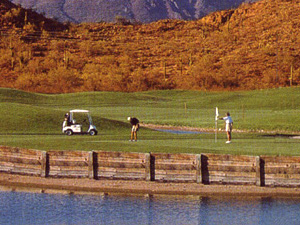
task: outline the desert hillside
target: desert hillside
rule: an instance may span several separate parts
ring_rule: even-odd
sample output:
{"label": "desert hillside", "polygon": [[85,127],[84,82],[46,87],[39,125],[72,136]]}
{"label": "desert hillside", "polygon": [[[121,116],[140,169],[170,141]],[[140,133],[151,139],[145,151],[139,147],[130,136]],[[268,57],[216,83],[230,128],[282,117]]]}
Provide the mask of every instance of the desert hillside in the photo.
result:
{"label": "desert hillside", "polygon": [[192,21],[172,20],[162,20],[148,24],[133,24],[121,17],[116,23],[88,23],[79,25],[67,24],[60,24],[35,13],[13,5],[8,0],[1,0],[0,5],[0,12],[1,36],[0,49],[1,53],[0,62],[1,73],[0,80],[1,87],[10,87],[34,92],[53,93],[88,91],[141,91],[159,89],[227,90],[239,90],[256,89],[295,85],[300,84],[300,64],[299,60],[300,52],[300,0],[263,0],[255,3],[243,4],[239,8],[213,13],[201,19]]}

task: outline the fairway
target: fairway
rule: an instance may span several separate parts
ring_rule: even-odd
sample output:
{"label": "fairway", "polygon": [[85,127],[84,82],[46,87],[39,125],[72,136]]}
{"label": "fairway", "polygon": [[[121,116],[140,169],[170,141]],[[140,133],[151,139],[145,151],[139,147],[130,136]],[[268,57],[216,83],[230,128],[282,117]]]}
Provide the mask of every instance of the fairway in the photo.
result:
{"label": "fairway", "polygon": [[260,134],[234,134],[232,144],[225,144],[226,136],[224,133],[220,134],[216,144],[213,133],[203,134],[168,134],[164,132],[145,130],[141,128],[138,142],[129,142],[129,134],[114,135],[101,133],[96,136],[80,135],[68,136],[55,134],[39,135],[35,134],[27,135],[22,134],[0,135],[1,145],[16,146],[41,150],[84,150],[88,151],[95,150],[116,151],[139,152],[157,152],[180,153],[192,153],[196,154],[205,153],[230,154],[247,155],[299,155],[299,148],[300,140],[286,137],[266,137]]}
{"label": "fairway", "polygon": [[[253,155],[300,155],[299,147],[300,140],[291,138],[294,135],[298,135],[300,120],[299,116],[300,94],[300,88],[288,88],[242,92],[210,92],[188,91],[157,91],[133,93],[107,92],[98,92],[52,95],[37,94],[2,88],[0,92],[0,116],[1,120],[0,127],[0,145],[14,146],[42,150],[84,150],[89,151],[94,150],[142,152],[195,153],[207,153]],[[65,113],[72,109],[83,109],[90,110],[95,124],[99,132],[98,136],[80,135],[66,136],[61,133],[61,127]],[[142,127],[138,133],[138,142],[129,142],[130,136],[130,126],[127,120],[128,115],[136,117],[143,123],[204,128],[213,132],[199,133],[172,133],[153,130]],[[229,110],[234,122],[234,129],[244,130],[249,132],[233,132],[233,140],[231,144],[225,144],[226,136],[225,132],[218,132],[218,139],[215,143],[215,135],[213,131],[215,124],[215,106],[219,106],[220,115],[224,115]],[[224,129],[224,121],[218,121],[218,129]]]}

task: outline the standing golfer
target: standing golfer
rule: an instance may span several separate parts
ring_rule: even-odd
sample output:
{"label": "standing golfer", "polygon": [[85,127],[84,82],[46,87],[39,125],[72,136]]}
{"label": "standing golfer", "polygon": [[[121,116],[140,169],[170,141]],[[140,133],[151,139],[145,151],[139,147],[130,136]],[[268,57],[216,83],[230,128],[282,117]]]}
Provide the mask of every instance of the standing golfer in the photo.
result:
{"label": "standing golfer", "polygon": [[139,128],[139,120],[136,118],[129,117],[126,119],[129,119],[127,120],[131,122],[130,123],[132,126],[131,133],[131,137],[130,141],[137,141],[137,132]]}
{"label": "standing golfer", "polygon": [[231,117],[229,112],[227,112],[225,117],[219,118],[221,120],[225,120],[225,129],[227,133],[227,135],[228,141],[227,139],[226,143],[231,143],[231,135],[233,123],[233,121]]}

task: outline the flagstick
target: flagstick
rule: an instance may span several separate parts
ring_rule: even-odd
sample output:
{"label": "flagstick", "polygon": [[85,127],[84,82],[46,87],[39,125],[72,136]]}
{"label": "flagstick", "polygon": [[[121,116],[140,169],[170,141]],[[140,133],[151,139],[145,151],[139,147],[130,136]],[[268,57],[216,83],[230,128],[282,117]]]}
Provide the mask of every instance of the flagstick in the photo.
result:
{"label": "flagstick", "polygon": [[215,123],[215,144],[217,141],[217,123],[219,114],[218,109],[218,107],[216,107]]}
{"label": "flagstick", "polygon": [[215,144],[217,141],[217,120],[215,120]]}

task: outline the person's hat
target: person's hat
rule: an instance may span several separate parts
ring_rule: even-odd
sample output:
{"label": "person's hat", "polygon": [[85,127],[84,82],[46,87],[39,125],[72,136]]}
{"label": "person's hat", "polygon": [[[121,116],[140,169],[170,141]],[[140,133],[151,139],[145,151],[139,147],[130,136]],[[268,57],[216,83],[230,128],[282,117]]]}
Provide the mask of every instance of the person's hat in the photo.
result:
{"label": "person's hat", "polygon": [[130,121],[131,117],[128,117],[127,120]]}

